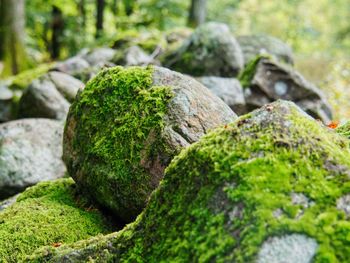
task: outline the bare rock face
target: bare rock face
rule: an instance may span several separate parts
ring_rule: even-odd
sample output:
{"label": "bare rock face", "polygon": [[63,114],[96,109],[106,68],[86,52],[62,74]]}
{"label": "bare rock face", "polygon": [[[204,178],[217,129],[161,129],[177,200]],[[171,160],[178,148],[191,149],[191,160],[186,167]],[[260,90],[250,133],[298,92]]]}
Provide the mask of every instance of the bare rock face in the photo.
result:
{"label": "bare rock face", "polygon": [[172,53],[164,57],[163,64],[167,67],[175,70],[184,73],[194,76],[212,76],[233,77],[237,76],[240,71],[243,67],[244,61],[242,52],[238,43],[231,33],[227,25],[221,23],[211,22],[201,26],[184,42],[182,46]]}
{"label": "bare rock face", "polygon": [[244,114],[246,111],[244,94],[243,89],[238,79],[233,78],[211,77],[201,77],[196,79],[200,82],[221,99],[236,113],[240,115]]}
{"label": "bare rock face", "polygon": [[293,53],[291,47],[279,39],[271,36],[265,35],[250,35],[246,36],[240,36],[236,38],[239,43],[241,48],[244,55],[245,64],[247,64],[257,56],[260,55],[270,55],[278,60],[292,65],[294,64]]}
{"label": "bare rock face", "polygon": [[69,109],[70,103],[73,101],[78,90],[83,88],[84,84],[80,81],[64,73],[53,71],[33,81],[24,92],[20,100],[18,115],[22,118],[47,118],[61,120],[65,119]]}
{"label": "bare rock face", "polygon": [[280,99],[293,101],[305,111],[313,117],[327,123],[332,119],[332,111],[330,106],[321,90],[311,83],[306,80],[300,73],[290,67],[281,64],[275,61],[263,57],[259,57],[250,63],[242,74],[240,78],[244,91],[248,110],[252,110],[270,102]]}
{"label": "bare rock face", "polygon": [[155,65],[159,65],[159,62],[155,60],[152,56],[149,55],[143,50],[138,46],[131,46],[124,51],[118,52],[114,58],[113,61],[116,65],[129,66],[140,66]]}
{"label": "bare rock face", "polygon": [[77,97],[76,101],[72,105],[67,120],[64,136],[64,159],[70,174],[81,188],[91,195],[99,204],[112,210],[116,216],[127,222],[133,220],[143,209],[151,192],[157,187],[169,162],[180,150],[196,141],[211,129],[234,120],[236,116],[227,105],[198,82],[191,78],[164,68],[150,66],[148,67],[132,67],[128,68],[116,67],[103,71],[95,77]]}
{"label": "bare rock face", "polygon": [[62,138],[63,128],[61,123],[57,121],[44,119],[26,119],[9,122],[0,125],[0,199],[6,198],[24,190],[27,187],[35,184],[41,181],[51,180],[59,178],[63,176],[65,172],[65,165],[61,159],[62,151]]}

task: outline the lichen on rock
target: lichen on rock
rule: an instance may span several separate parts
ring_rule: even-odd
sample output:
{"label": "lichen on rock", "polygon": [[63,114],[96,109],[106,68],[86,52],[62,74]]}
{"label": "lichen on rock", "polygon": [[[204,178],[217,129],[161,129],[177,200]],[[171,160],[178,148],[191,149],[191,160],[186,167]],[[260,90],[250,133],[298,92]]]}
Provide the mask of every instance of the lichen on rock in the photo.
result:
{"label": "lichen on rock", "polygon": [[[350,253],[349,239],[350,223],[344,210],[337,208],[337,200],[348,194],[350,189],[350,151],[347,140],[314,120],[292,102],[278,101],[239,118],[231,124],[215,130],[183,151],[171,162],[159,187],[154,191],[146,208],[136,221],[119,232],[103,237],[77,243],[71,247],[67,246],[54,250],[49,248],[44,249],[32,256],[31,260],[45,259],[54,262],[64,259],[77,262],[89,259],[103,260],[109,262],[253,262],[259,259],[259,255],[266,255],[266,245],[272,240],[275,245],[275,254],[268,256],[269,262],[273,262],[273,255],[284,254],[284,258],[296,256],[290,246],[298,246],[300,254],[316,262],[346,262]],[[278,209],[280,216],[275,216]]]}
{"label": "lichen on rock", "polygon": [[17,201],[13,204],[0,212],[0,259],[6,262],[19,262],[24,261],[25,257],[29,255],[42,246],[59,246],[64,244],[68,244],[100,234],[105,234],[112,231],[112,228],[99,211],[95,210],[88,210],[83,201],[77,201],[78,196],[72,179],[61,179],[51,182],[44,182],[30,188],[18,196]]}
{"label": "lichen on rock", "polygon": [[193,79],[163,68],[148,66],[150,67],[131,67],[127,68],[117,67],[102,71],[97,77],[90,81],[71,106],[66,125],[64,136],[63,157],[70,174],[81,188],[95,199],[99,204],[110,209],[123,221],[130,222],[139,214],[144,207],[150,194],[157,186],[163,176],[164,170],[172,158],[183,148],[196,141],[209,130],[234,120],[236,116],[227,105],[211,93],[198,82]]}

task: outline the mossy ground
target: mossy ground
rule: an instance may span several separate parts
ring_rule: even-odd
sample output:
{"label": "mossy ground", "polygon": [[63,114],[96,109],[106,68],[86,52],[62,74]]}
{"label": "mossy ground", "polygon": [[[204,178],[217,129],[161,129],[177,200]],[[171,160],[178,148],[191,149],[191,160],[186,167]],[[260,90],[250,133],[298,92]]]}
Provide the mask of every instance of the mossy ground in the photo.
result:
{"label": "mossy ground", "polygon": [[[164,126],[163,118],[167,111],[167,105],[173,95],[169,87],[152,86],[152,76],[154,68],[150,66],[145,68],[141,67],[132,67],[128,68],[116,67],[101,72],[98,76],[88,83],[84,90],[72,106],[69,115],[74,117],[77,122],[73,140],[73,148],[78,154],[80,160],[72,160],[78,164],[68,166],[70,173],[80,186],[93,196],[99,203],[123,214],[116,215],[127,221],[134,219],[144,206],[148,196],[155,186],[151,184],[152,176],[141,165],[141,159],[149,160],[158,151],[164,151],[161,133]],[[147,141],[151,132],[154,136],[155,140],[151,142]]]}
{"label": "mossy ground", "polygon": [[[350,153],[348,141],[305,115],[295,106],[289,102],[287,109],[277,103],[241,117],[232,124],[216,130],[182,152],[175,158],[167,169],[166,174],[158,189],[154,192],[147,207],[134,223],[115,235],[77,244],[74,248],[65,248],[50,252],[46,249],[46,254],[56,254],[56,259],[61,259],[63,255],[81,260],[89,257],[106,261],[135,262],[253,262],[264,241],[272,236],[280,236],[292,233],[299,233],[315,239],[318,244],[318,250],[314,258],[314,262],[346,262],[350,254],[350,223],[344,211],[337,209],[337,200],[350,192]],[[309,201],[307,206],[293,202],[292,194],[303,194]],[[276,217],[275,211],[282,212]]]}
{"label": "mossy ground", "polygon": [[350,121],[349,121],[344,124],[340,126],[336,129],[337,133],[338,133],[347,137],[350,139]]}
{"label": "mossy ground", "polygon": [[96,210],[91,210],[86,207],[87,202],[82,199],[78,202],[75,185],[72,179],[61,179],[56,181],[40,183],[37,185],[28,189],[19,196],[15,204],[14,204],[0,213],[0,262],[20,262],[29,254],[33,253],[37,248],[48,245],[49,246],[68,244],[100,234],[105,234],[112,231],[112,227],[107,223],[101,213]]}

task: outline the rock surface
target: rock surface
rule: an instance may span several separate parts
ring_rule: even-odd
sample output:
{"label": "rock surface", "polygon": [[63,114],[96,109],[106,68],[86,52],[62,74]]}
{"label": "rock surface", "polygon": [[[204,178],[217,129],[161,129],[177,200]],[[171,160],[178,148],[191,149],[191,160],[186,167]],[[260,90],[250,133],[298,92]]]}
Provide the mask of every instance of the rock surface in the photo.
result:
{"label": "rock surface", "polygon": [[70,110],[67,120],[64,137],[64,153],[63,157],[70,174],[81,188],[90,194],[100,204],[112,210],[116,216],[127,222],[132,221],[143,209],[151,192],[157,187],[169,162],[181,149],[196,141],[211,129],[234,120],[236,116],[230,108],[198,82],[191,78],[163,68],[151,67],[133,67],[127,68],[117,67],[103,71],[94,80],[90,81],[84,90],[77,97]]}
{"label": "rock surface", "polygon": [[52,180],[64,176],[65,170],[65,165],[61,159],[62,151],[62,138],[63,128],[61,123],[53,120],[39,119],[25,119],[5,123],[0,125],[0,199],[6,198],[24,190],[27,187],[35,184],[41,181]]}
{"label": "rock surface", "polygon": [[154,65],[159,65],[159,62],[155,60],[154,59],[153,57],[149,55],[139,47],[137,46],[133,46],[125,50],[125,52],[118,53],[113,59],[113,63],[117,65],[128,66],[146,66],[151,64]]}
{"label": "rock surface", "polygon": [[210,77],[201,77],[196,79],[200,82],[217,96],[225,102],[233,111],[239,115],[246,113],[244,93],[243,94],[243,89],[238,79],[232,78]]}
{"label": "rock surface", "polygon": [[[348,140],[328,129],[313,119],[291,102],[278,101],[241,117],[229,125],[217,129],[181,152],[168,167],[162,183],[152,195],[146,208],[134,223],[127,226],[120,232],[62,247],[58,249],[43,248],[30,258],[34,261],[44,258],[54,263],[64,259],[70,262],[80,262],[86,260],[114,261],[219,262],[283,262],[293,262],[308,262],[312,260],[318,262],[346,262],[350,253],[347,236],[350,232],[350,222],[344,210],[336,208],[344,205],[339,200],[349,193],[350,152]],[[313,201],[305,205],[305,199]],[[279,216],[274,212],[280,210]]]}
{"label": "rock surface", "polygon": [[245,62],[247,64],[257,56],[260,55],[270,55],[280,61],[290,64],[294,65],[293,54],[291,47],[279,39],[271,36],[265,35],[252,35],[248,36],[241,36],[236,38],[239,43],[243,53]]}
{"label": "rock surface", "polygon": [[231,34],[227,25],[215,22],[211,22],[201,26],[185,41],[181,47],[171,54],[170,54],[163,59],[163,63],[166,67],[194,76],[212,76],[233,77],[237,76],[240,71],[243,67],[244,61],[242,52],[238,43],[235,38]]}
{"label": "rock surface", "polygon": [[24,92],[20,100],[19,105],[18,116],[22,118],[47,118],[61,120],[65,120],[71,102],[73,101],[78,90],[83,88],[84,84],[80,81],[64,73],[58,72],[49,72],[49,73],[33,81]]}
{"label": "rock surface", "polygon": [[270,59],[262,57],[258,57],[256,60],[251,62],[246,68],[240,77],[241,83],[244,89],[245,97],[248,111],[262,106],[267,103],[280,99],[289,100],[294,102],[299,105],[302,109],[315,118],[327,123],[332,120],[332,110],[323,93],[316,86],[309,82],[299,73],[293,69]]}

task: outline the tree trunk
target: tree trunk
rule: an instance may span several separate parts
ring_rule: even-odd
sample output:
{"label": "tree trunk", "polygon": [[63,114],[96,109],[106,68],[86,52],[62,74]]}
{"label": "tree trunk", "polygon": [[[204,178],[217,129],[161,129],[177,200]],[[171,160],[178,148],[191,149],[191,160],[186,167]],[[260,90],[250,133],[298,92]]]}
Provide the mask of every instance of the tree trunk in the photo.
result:
{"label": "tree trunk", "polygon": [[60,55],[61,44],[61,40],[64,27],[64,22],[62,12],[57,6],[53,6],[52,9],[52,29],[51,50],[51,58],[54,59],[58,59]]}
{"label": "tree trunk", "polygon": [[104,14],[105,0],[97,0],[96,5],[97,3],[97,10],[96,27],[96,38],[98,38],[102,35],[103,31],[103,26]]}
{"label": "tree trunk", "polygon": [[126,15],[129,16],[133,13],[134,9],[134,5],[136,0],[123,0],[124,8]]}
{"label": "tree trunk", "polygon": [[118,0],[112,0],[111,6],[112,12],[116,17],[118,14],[118,10],[119,12],[118,7]]}
{"label": "tree trunk", "polygon": [[83,29],[82,31],[85,31],[86,27],[86,9],[85,0],[80,0],[78,4],[78,7],[79,13],[81,17],[81,25]]}
{"label": "tree trunk", "polygon": [[188,25],[192,27],[196,27],[204,23],[206,19],[207,5],[207,0],[191,0],[191,4],[190,8],[189,13]]}
{"label": "tree trunk", "polygon": [[4,69],[3,75],[7,75],[16,74],[21,71],[28,67],[28,59],[26,54],[24,45],[25,31],[25,0],[0,0],[0,60],[3,61]]}

